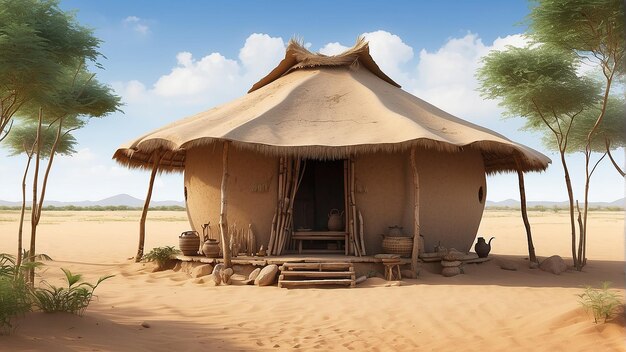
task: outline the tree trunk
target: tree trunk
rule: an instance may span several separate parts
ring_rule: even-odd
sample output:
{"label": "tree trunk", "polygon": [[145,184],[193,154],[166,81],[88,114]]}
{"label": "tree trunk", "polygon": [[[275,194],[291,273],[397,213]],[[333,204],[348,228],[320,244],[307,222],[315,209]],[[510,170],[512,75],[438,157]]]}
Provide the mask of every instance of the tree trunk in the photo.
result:
{"label": "tree trunk", "polygon": [[26,167],[23,175],[22,186],[22,203],[20,215],[20,220],[18,232],[18,244],[16,261],[16,266],[20,267],[22,263],[23,247],[23,223],[25,215],[26,199],[26,180],[29,168],[32,158],[32,148],[30,154],[28,154],[28,158]]}
{"label": "tree trunk", "polygon": [[[625,172],[617,163],[614,159],[610,151],[610,146],[608,142],[607,143],[607,154],[612,163],[614,167],[617,171],[622,177],[626,177],[626,173]],[[624,148],[624,149],[626,153],[626,148]]]}
{"label": "tree trunk", "polygon": [[135,262],[140,262],[142,258],[144,253],[145,233],[145,225],[152,194],[154,181],[158,171],[158,167],[162,157],[158,152],[154,152],[152,156],[154,158],[153,163],[152,171],[151,172],[147,194],[142,211],[139,227],[139,240],[137,253],[135,257]]}
{"label": "tree trunk", "polygon": [[417,276],[417,270],[419,250],[420,225],[419,208],[420,210],[419,185],[419,174],[417,169],[416,156],[416,146],[413,146],[410,154],[412,171],[413,175],[414,193],[414,232],[412,253],[411,260],[411,269]]}
{"label": "tree trunk", "polygon": [[568,194],[569,208],[570,216],[571,234],[572,242],[571,246],[574,265],[578,269],[579,262],[576,251],[576,226],[574,206],[574,200],[572,186],[570,177],[569,172],[565,158],[565,152],[561,149],[560,154],[561,161],[564,171],[564,176]]}
{"label": "tree trunk", "polygon": [[[40,141],[41,137],[40,133],[42,124],[43,112],[42,108],[39,108],[38,119],[38,125],[35,143],[36,144],[35,155],[35,167],[33,179],[33,186],[32,193],[33,195],[31,209],[31,234],[29,250],[29,261],[34,263],[35,259],[34,257],[36,248],[35,242],[36,238],[36,228],[38,223],[37,212],[37,190],[39,169],[40,161],[41,145]],[[34,285],[34,267],[30,267],[28,275],[29,284]]]}
{"label": "tree trunk", "polygon": [[221,203],[219,224],[220,224],[222,248],[224,264],[226,268],[230,268],[232,266],[231,262],[230,241],[228,234],[227,215],[227,198],[228,170],[228,157],[230,141],[223,141],[223,156],[222,165],[223,169],[221,187]]}
{"label": "tree trunk", "polygon": [[517,172],[518,176],[519,187],[520,195],[521,213],[525,228],[526,231],[529,257],[530,262],[537,262],[535,251],[532,238],[531,227],[528,219],[527,212],[525,189],[525,185],[523,172],[518,168]]}

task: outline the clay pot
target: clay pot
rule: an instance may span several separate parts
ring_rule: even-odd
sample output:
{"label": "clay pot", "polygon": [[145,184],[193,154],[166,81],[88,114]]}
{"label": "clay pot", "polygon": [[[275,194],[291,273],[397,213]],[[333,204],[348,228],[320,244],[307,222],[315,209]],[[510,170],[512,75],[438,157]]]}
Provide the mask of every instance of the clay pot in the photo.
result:
{"label": "clay pot", "polygon": [[179,247],[183,255],[189,256],[193,256],[198,255],[200,244],[200,239],[196,231],[184,231],[179,237]]}
{"label": "clay pot", "polygon": [[478,237],[477,242],[474,248],[474,249],[477,254],[479,258],[483,258],[487,257],[491,249],[491,247],[490,242],[496,237],[491,237],[491,238],[488,243],[487,243],[483,237]]}
{"label": "clay pot", "polygon": [[340,231],[344,229],[343,222],[343,212],[339,212],[339,210],[337,209],[332,209],[329,214],[328,217],[328,230],[331,231]]}
{"label": "clay pot", "polygon": [[396,226],[392,226],[388,227],[388,236],[395,237],[400,237],[404,236],[403,233],[403,227],[395,225]]}
{"label": "clay pot", "polygon": [[202,247],[202,251],[205,256],[209,258],[214,258],[219,257],[220,249],[219,241],[218,241],[214,239],[208,239],[208,240],[204,242]]}

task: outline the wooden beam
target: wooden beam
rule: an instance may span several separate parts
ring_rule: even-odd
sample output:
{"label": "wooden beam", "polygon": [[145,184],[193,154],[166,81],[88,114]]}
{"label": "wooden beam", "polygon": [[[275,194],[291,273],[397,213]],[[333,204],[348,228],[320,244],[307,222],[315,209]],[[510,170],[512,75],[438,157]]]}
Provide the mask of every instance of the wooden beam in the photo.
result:
{"label": "wooden beam", "polygon": [[417,269],[419,250],[420,222],[419,212],[420,208],[419,189],[419,174],[417,169],[416,154],[416,148],[417,148],[414,144],[411,149],[410,155],[412,171],[413,175],[414,195],[414,232],[412,253],[411,260],[411,270],[417,275]]}
{"label": "wooden beam", "polygon": [[[529,255],[529,261],[532,262],[537,263],[537,260],[533,243],[530,223],[529,222],[527,212],[527,207],[525,191],[525,187],[524,176],[518,161],[517,158],[515,158],[517,166],[518,181],[519,185],[520,197],[521,213],[527,236],[527,243]],[[484,197],[486,200],[486,193]]]}
{"label": "wooden beam", "polygon": [[219,221],[221,233],[222,250],[225,268],[231,268],[231,260],[230,239],[228,235],[227,214],[227,196],[228,172],[228,161],[230,141],[224,141],[223,144],[222,172],[221,193],[221,198],[220,217]]}
{"label": "wooden beam", "polygon": [[154,181],[157,173],[159,164],[163,156],[164,155],[157,152],[152,153],[153,165],[150,178],[149,183],[146,199],[145,199],[140,220],[139,229],[139,238],[138,249],[135,258],[135,262],[140,262],[142,258],[144,253],[145,235],[145,227],[147,216],[148,209],[150,204]]}

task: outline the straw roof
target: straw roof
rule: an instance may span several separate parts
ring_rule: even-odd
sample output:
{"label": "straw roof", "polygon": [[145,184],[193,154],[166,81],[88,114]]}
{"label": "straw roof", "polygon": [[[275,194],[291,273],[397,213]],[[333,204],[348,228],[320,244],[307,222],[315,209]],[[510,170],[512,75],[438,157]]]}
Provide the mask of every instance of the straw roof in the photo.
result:
{"label": "straw roof", "polygon": [[381,71],[369,54],[368,43],[360,39],[354,47],[337,56],[327,56],[310,52],[299,43],[291,40],[285,57],[277,67],[253,86],[248,94],[233,101],[162,127],[122,146],[114,153],[114,160],[131,167],[152,168],[151,156],[156,150],[163,154],[159,168],[165,171],[176,171],[184,169],[185,153],[188,149],[221,141],[231,141],[235,147],[254,150],[269,155],[294,156],[323,159],[337,159],[359,154],[381,151],[389,152],[406,150],[413,146],[454,152],[466,149],[474,149],[481,152],[488,173],[518,170],[531,171],[544,170],[551,161],[546,156],[530,148],[514,142],[495,132],[460,119],[402,90],[399,85]]}

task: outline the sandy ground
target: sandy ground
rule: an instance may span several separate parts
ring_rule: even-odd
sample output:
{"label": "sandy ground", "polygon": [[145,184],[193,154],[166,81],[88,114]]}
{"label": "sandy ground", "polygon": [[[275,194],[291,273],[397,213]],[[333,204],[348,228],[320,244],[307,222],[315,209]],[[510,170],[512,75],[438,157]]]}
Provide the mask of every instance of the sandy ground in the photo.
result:
{"label": "sandy ground", "polygon": [[[589,261],[583,272],[569,271],[558,276],[537,270],[527,269],[525,233],[518,213],[507,211],[487,211],[478,234],[485,237],[495,236],[490,263],[466,266],[465,274],[449,278],[423,270],[419,279],[403,281],[400,287],[387,287],[384,279],[372,278],[353,289],[280,289],[276,287],[230,286],[213,287],[196,283],[184,273],[169,271],[153,273],[151,265],[135,264],[128,260],[136,251],[139,212],[48,212],[43,215],[37,250],[54,258],[41,273],[41,278],[60,286],[61,267],[83,274],[88,281],[95,281],[100,275],[116,274],[96,291],[97,297],[83,317],[61,314],[30,313],[18,320],[18,329],[11,336],[0,336],[0,350],[21,351],[98,351],[242,350],[469,351],[626,351],[625,318],[621,315],[605,324],[593,324],[593,319],[580,306],[577,296],[585,285],[597,285],[602,281],[611,281],[624,297],[624,214],[620,212],[591,212],[588,246]],[[537,254],[543,258],[556,253],[566,258],[570,249],[567,212],[531,212]],[[149,216],[146,248],[177,244],[177,235],[189,227],[185,212],[152,212]],[[0,212],[0,252],[15,252],[18,212]],[[497,264],[502,260],[514,261],[522,268],[517,271],[502,271]],[[146,321],[150,328],[141,327]]]}

